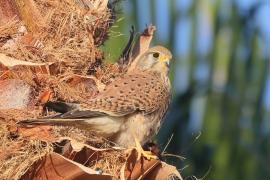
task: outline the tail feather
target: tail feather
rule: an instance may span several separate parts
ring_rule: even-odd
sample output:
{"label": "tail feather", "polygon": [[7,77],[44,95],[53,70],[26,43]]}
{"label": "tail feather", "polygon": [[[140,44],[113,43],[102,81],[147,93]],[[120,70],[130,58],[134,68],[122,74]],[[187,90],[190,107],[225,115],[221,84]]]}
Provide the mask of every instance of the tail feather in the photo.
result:
{"label": "tail feather", "polygon": [[67,125],[72,126],[73,124],[85,121],[87,119],[69,119],[53,118],[44,118],[42,119],[29,119],[20,121],[16,124],[25,125],[43,125],[41,124],[46,125],[44,124],[51,125]]}
{"label": "tail feather", "polygon": [[97,132],[102,135],[106,137],[110,136],[120,131],[124,119],[115,117],[117,118],[107,116],[103,116],[103,117],[92,118],[86,119],[68,119],[54,118],[34,119],[29,119],[18,122],[18,124],[23,125],[21,126],[34,125],[56,125],[65,126],[76,127],[80,129],[88,130]]}
{"label": "tail feather", "polygon": [[52,124],[67,125],[71,125],[71,127],[74,123],[78,123],[85,122],[97,124],[96,123],[95,119],[100,117],[102,118],[106,116],[106,114],[102,112],[87,110],[82,110],[74,109],[74,110],[66,112],[66,113],[52,116],[48,116],[43,118],[35,119],[29,119],[18,122],[18,124],[25,125],[45,124]]}

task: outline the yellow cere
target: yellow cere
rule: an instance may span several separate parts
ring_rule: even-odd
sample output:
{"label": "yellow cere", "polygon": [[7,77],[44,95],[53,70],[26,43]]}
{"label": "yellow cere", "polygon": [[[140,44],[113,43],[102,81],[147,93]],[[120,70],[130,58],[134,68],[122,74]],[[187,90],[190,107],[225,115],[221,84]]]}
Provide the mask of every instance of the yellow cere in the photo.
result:
{"label": "yellow cere", "polygon": [[159,61],[160,60],[162,62],[164,62],[168,60],[168,57],[165,55],[160,55]]}

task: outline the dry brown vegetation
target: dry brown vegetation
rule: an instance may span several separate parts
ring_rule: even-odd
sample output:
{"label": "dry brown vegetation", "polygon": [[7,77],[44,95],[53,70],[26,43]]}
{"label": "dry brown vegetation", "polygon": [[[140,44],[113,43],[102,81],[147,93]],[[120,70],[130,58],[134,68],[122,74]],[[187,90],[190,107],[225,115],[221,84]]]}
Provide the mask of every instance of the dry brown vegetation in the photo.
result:
{"label": "dry brown vegetation", "polygon": [[[136,151],[121,148],[101,137],[97,137],[92,133],[75,128],[46,126],[22,127],[15,124],[20,120],[40,117],[53,114],[42,107],[48,100],[59,100],[82,103],[88,98],[95,96],[106,84],[111,82],[118,75],[125,72],[126,66],[120,67],[116,64],[105,63],[103,53],[98,47],[106,40],[109,28],[114,21],[113,5],[108,6],[108,0],[1,0],[0,5],[0,125],[0,179],[73,179],[78,178],[87,179],[129,179],[146,178],[161,179],[167,177],[171,174],[181,177],[176,169],[158,160],[143,160],[136,163]],[[144,52],[148,47],[154,31],[153,27],[147,29],[140,37],[134,56]]]}

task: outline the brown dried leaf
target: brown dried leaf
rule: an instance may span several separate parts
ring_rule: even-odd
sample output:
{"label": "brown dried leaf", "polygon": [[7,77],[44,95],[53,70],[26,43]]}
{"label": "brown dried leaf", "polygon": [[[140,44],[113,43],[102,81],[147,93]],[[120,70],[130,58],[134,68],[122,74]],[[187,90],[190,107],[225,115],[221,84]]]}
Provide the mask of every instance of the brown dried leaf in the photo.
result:
{"label": "brown dried leaf", "polygon": [[135,149],[133,149],[130,154],[124,166],[122,167],[121,172],[121,179],[135,180],[136,179],[153,179],[157,180],[170,179],[170,177],[176,177],[182,180],[181,174],[177,171],[176,167],[172,166],[160,161],[161,160],[150,159],[152,160],[147,160],[143,158],[139,161],[137,161],[137,153]]}
{"label": "brown dried leaf", "polygon": [[134,180],[142,178],[145,178],[149,172],[150,172],[157,166],[161,163],[159,160],[151,159],[152,160],[147,160],[143,158],[139,161],[137,161],[137,151],[134,149],[133,149],[121,171],[121,179],[125,179]]}
{"label": "brown dried leaf", "polygon": [[156,29],[156,27],[152,25],[150,25],[145,28],[143,32],[140,36],[139,41],[136,43],[134,48],[132,54],[136,57],[141,54],[145,52],[149,47],[155,31]]}
{"label": "brown dried leaf", "polygon": [[153,35],[156,29],[155,26],[151,25],[149,25],[140,36],[139,39],[136,43],[133,49],[132,54],[131,61],[130,59],[128,70],[129,71],[133,70],[137,62],[141,55],[149,49],[150,44],[153,37]]}
{"label": "brown dried leaf", "polygon": [[64,146],[63,149],[57,150],[57,152],[61,152],[63,156],[83,165],[89,167],[93,169],[98,169],[103,172],[105,173],[109,173],[114,176],[118,177],[122,165],[124,164],[125,160],[125,155],[121,149],[116,147],[117,148],[96,148],[92,146],[77,142],[77,141],[71,139],[69,143]]}
{"label": "brown dried leaf", "polygon": [[50,74],[57,74],[59,71],[59,64],[57,63],[35,63],[24,61],[19,60],[5,55],[5,54],[0,53],[0,70],[12,69],[21,70],[26,70],[30,69],[33,73]]}
{"label": "brown dried leaf", "polygon": [[13,67],[17,65],[21,65],[34,66],[38,66],[47,65],[44,63],[35,63],[24,61],[19,60],[5,55],[5,54],[0,53],[0,63],[5,66],[8,67]]}
{"label": "brown dried leaf", "polygon": [[93,170],[73,161],[62,156],[56,153],[52,153],[44,157],[40,160],[34,163],[34,164],[26,174],[21,178],[22,180],[33,179],[33,178],[38,180],[53,179],[88,179],[107,180],[111,180],[112,176],[105,174],[100,175],[98,172]]}

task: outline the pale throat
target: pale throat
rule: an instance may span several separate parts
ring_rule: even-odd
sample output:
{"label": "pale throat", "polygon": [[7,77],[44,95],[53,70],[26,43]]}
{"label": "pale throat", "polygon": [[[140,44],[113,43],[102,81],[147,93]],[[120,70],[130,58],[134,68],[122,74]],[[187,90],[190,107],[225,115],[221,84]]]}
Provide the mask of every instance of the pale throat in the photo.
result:
{"label": "pale throat", "polygon": [[165,65],[163,70],[162,68],[162,72],[159,67],[158,70],[152,69],[151,71],[155,72],[155,73],[159,74],[159,75],[161,79],[167,87],[169,87],[170,90],[171,86],[171,85],[169,77],[169,68]]}

